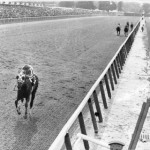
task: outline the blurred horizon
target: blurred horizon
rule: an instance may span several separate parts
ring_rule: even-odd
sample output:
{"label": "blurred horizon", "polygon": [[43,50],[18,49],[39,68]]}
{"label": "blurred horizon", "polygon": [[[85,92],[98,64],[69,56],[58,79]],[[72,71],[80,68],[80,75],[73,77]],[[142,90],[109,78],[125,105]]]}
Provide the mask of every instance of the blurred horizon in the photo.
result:
{"label": "blurred horizon", "polygon": [[52,2],[67,1],[75,1],[73,2],[78,1],[108,1],[121,2],[119,1],[126,2],[131,2],[146,3],[150,3],[150,0],[0,0],[0,2]]}

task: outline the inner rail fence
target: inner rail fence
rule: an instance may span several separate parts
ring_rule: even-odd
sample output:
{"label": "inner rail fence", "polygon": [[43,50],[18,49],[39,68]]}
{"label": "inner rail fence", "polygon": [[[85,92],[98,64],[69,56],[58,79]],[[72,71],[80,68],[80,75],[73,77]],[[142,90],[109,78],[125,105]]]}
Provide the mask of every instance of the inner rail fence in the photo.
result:
{"label": "inner rail fence", "polygon": [[[100,90],[101,95],[103,104],[105,109],[109,108],[108,107],[106,99],[106,93],[111,100],[112,92],[115,88],[115,84],[117,84],[117,80],[118,80],[124,65],[127,57],[130,50],[136,34],[140,26],[141,20],[139,20],[139,21],[126,39],[119,48],[115,55],[114,56],[108,64],[105,69],[93,85],[87,94],[78,107],[70,118],[64,126],[48,150],[59,150],[63,148],[61,147],[64,147],[68,150],[72,150],[73,148],[72,143],[71,145],[71,140],[70,136],[69,131],[77,119],[78,121],[81,132],[81,134],[86,135],[87,135],[83,114],[83,110],[88,103],[88,105],[89,111],[91,115],[92,125],[93,123],[93,128],[95,133],[98,133],[98,130],[96,118],[95,114],[97,115],[99,122],[99,123],[103,122],[103,119],[98,98],[98,93],[96,92],[96,88],[99,88]],[[89,150],[90,149],[88,140],[83,140],[83,145],[84,143],[85,150]],[[95,104],[95,107],[97,112],[95,113],[93,108],[93,104]],[[106,90],[104,90],[104,85],[105,83]],[[93,97],[93,102],[92,100]]]}

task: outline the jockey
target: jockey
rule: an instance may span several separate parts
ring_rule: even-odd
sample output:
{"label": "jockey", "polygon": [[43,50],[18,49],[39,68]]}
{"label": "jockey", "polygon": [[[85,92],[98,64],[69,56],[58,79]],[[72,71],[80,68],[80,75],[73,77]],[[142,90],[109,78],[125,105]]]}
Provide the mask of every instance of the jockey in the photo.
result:
{"label": "jockey", "polygon": [[121,28],[120,24],[119,22],[117,27]]}
{"label": "jockey", "polygon": [[25,65],[22,69],[22,73],[29,77],[29,78],[33,78],[33,67],[30,65]]}
{"label": "jockey", "polygon": [[21,76],[24,75],[28,77],[29,77],[29,78],[33,85],[34,85],[35,81],[35,77],[33,71],[33,67],[30,65],[26,65],[24,66],[23,66],[19,72],[19,76],[20,74]]}

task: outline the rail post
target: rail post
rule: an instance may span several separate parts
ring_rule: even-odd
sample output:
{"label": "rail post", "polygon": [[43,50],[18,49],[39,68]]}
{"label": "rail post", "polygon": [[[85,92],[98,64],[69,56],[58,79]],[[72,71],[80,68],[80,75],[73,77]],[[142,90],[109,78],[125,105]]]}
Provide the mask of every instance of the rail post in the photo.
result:
{"label": "rail post", "polygon": [[120,52],[120,58],[122,62],[122,68],[125,63],[125,55],[123,49],[124,51],[123,47]]}
{"label": "rail post", "polygon": [[98,133],[98,129],[96,121],[94,112],[93,107],[91,100],[91,97],[88,101],[89,108],[91,116],[94,129],[95,133]]}
{"label": "rail post", "polygon": [[121,66],[118,56],[116,57],[116,61],[118,68],[119,73],[121,73]]}
{"label": "rail post", "polygon": [[117,64],[116,60],[114,60],[114,64],[117,77],[119,78],[119,74],[117,66]]}
{"label": "rail post", "polygon": [[[78,117],[81,130],[81,132],[82,134],[87,135],[85,126],[83,116],[81,111]],[[89,144],[87,140],[83,140],[84,146],[86,150],[89,150]]]}
{"label": "rail post", "polygon": [[125,43],[124,45],[124,49],[125,61],[126,59],[128,54],[127,49]]}
{"label": "rail post", "polygon": [[134,130],[134,132],[132,136],[132,137],[128,150],[135,150],[136,148],[136,146],[138,142],[140,135],[141,132],[146,118],[150,105],[150,99],[148,99],[146,100],[148,101],[143,103],[141,111],[139,117],[137,121],[136,126]]}
{"label": "rail post", "polygon": [[107,104],[104,90],[102,81],[100,81],[99,85],[101,93],[101,95],[104,107],[106,110],[108,108]]}
{"label": "rail post", "polygon": [[117,84],[117,80],[115,71],[113,62],[111,66],[112,71],[115,84]]}
{"label": "rail post", "polygon": [[120,63],[121,71],[123,68],[122,65],[123,67],[123,62],[121,58],[121,51],[118,55],[118,58]]}
{"label": "rail post", "polygon": [[129,43],[127,39],[126,45],[127,55],[129,52]]}
{"label": "rail post", "polygon": [[99,103],[97,96],[97,94],[95,90],[94,89],[93,95],[96,107],[97,111],[96,116],[98,116],[99,120],[99,122],[103,122],[102,114],[101,111]]}
{"label": "rail post", "polygon": [[111,93],[108,80],[107,75],[106,73],[104,77],[105,82],[108,95],[108,96],[111,100]]}
{"label": "rail post", "polygon": [[110,67],[108,70],[109,80],[110,78],[111,89],[114,90],[114,86],[112,76]]}
{"label": "rail post", "polygon": [[124,61],[124,65],[126,60],[127,58],[127,54],[128,56],[127,52],[126,47],[124,44],[123,49]]}
{"label": "rail post", "polygon": [[70,140],[69,133],[66,133],[65,138],[65,145],[67,150],[72,150],[72,148]]}

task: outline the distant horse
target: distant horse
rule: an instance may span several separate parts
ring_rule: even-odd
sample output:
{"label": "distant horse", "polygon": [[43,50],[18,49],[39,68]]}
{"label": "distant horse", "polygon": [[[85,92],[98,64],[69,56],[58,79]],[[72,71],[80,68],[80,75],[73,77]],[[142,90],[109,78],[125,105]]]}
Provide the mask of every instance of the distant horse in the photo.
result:
{"label": "distant horse", "polygon": [[17,94],[17,98],[15,102],[16,109],[18,114],[20,115],[21,114],[20,110],[20,106],[18,106],[18,102],[20,99],[22,103],[25,99],[25,115],[24,117],[26,120],[27,116],[28,105],[30,102],[30,110],[32,109],[35,96],[38,86],[39,82],[37,75],[33,74],[32,78],[29,76],[25,74],[20,74],[22,73],[18,74],[16,77],[17,81],[17,88],[18,86]]}
{"label": "distant horse", "polygon": [[119,23],[117,27],[116,26],[117,36],[121,35],[120,34],[121,28]]}
{"label": "distant horse", "polygon": [[130,24],[131,32],[133,29],[133,23]]}
{"label": "distant horse", "polygon": [[126,23],[126,24],[128,27],[129,29],[129,22]]}
{"label": "distant horse", "polygon": [[129,27],[126,25],[124,29],[124,32],[125,36],[128,36]]}
{"label": "distant horse", "polygon": [[141,28],[142,32],[144,31],[144,24]]}

